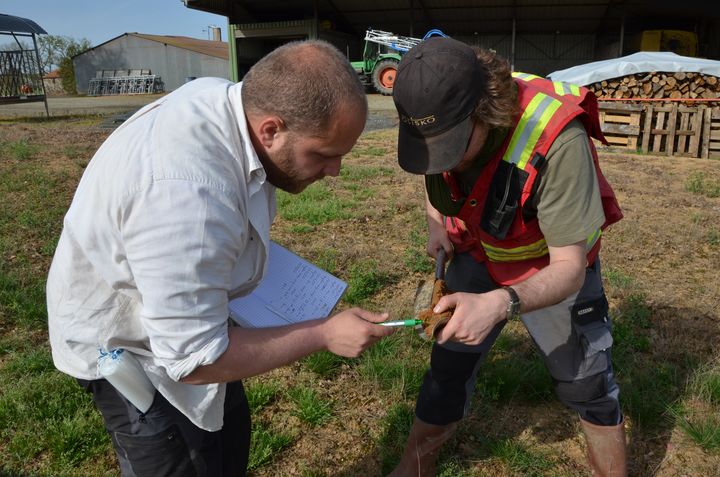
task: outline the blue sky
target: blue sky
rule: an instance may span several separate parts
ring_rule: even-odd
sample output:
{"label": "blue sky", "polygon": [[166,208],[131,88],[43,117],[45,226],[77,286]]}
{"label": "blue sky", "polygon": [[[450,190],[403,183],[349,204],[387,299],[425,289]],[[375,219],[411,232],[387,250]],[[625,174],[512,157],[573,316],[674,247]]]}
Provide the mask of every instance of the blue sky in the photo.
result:
{"label": "blue sky", "polygon": [[134,32],[163,35],[178,35],[204,39],[209,39],[208,26],[221,26],[223,40],[227,40],[227,18],[186,8],[181,0],[36,0],[0,0],[0,13],[28,18],[36,22],[50,34],[68,36],[78,39],[87,38],[94,46],[127,32]]}

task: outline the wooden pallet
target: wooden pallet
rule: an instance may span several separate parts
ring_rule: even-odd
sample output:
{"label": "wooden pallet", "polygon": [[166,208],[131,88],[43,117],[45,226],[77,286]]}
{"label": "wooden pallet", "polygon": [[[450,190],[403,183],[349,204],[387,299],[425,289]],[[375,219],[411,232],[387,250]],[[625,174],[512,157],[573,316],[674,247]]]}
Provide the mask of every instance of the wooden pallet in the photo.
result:
{"label": "wooden pallet", "polygon": [[700,141],[703,123],[704,111],[706,108],[698,106],[696,107],[691,107],[680,105],[677,109],[679,116],[679,122],[675,131],[675,138],[673,142],[674,150],[673,154],[677,156],[694,157],[698,157],[700,146]]}
{"label": "wooden pallet", "polygon": [[673,154],[675,134],[677,121],[678,104],[674,103],[672,105],[664,106],[659,106],[651,104],[646,107],[643,131],[642,148],[643,153],[653,152],[657,154],[663,152],[669,155]]}
{"label": "wooden pallet", "polygon": [[641,105],[621,103],[619,102],[601,102],[599,105],[599,111],[601,127],[603,133],[608,142],[613,146],[618,146],[635,151],[638,145],[638,140],[640,133],[640,121],[643,108]]}
{"label": "wooden pallet", "polygon": [[611,145],[637,151],[639,145],[642,153],[660,154],[671,156],[677,156],[711,158],[720,158],[720,107],[707,104],[698,104],[691,106],[677,102],[669,103],[647,103],[643,104],[605,101],[599,103],[599,113],[602,131]]}
{"label": "wooden pallet", "polygon": [[705,118],[703,130],[701,158],[720,158],[720,107],[705,108]]}

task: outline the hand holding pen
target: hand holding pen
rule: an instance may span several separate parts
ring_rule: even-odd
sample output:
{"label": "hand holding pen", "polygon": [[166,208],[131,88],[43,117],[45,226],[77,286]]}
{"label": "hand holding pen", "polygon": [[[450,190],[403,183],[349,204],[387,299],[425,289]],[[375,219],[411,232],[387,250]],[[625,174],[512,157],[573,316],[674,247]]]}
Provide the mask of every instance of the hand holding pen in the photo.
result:
{"label": "hand holding pen", "polygon": [[407,320],[388,321],[379,323],[380,326],[393,327],[414,327],[418,325],[422,324],[422,320],[416,319],[405,319]]}

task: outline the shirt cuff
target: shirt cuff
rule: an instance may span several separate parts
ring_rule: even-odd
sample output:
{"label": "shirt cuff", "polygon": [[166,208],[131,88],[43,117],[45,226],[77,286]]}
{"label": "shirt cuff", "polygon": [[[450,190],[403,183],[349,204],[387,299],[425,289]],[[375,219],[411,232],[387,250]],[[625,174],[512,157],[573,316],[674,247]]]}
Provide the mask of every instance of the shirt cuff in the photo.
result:
{"label": "shirt cuff", "polygon": [[163,367],[171,379],[178,382],[183,378],[190,374],[197,368],[201,366],[212,364],[226,351],[229,344],[228,327],[221,327],[216,334],[211,338],[207,342],[202,348],[189,354],[184,359],[174,360],[160,359],[156,358],[156,364]]}

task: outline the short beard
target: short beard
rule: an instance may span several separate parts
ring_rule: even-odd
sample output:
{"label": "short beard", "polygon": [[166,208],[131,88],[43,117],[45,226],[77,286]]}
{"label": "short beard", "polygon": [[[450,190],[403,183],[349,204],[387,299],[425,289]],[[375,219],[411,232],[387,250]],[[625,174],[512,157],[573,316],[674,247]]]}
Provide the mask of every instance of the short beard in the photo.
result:
{"label": "short beard", "polygon": [[288,143],[281,149],[275,153],[274,159],[272,159],[266,154],[258,155],[266,174],[267,180],[275,187],[292,194],[297,194],[303,191],[310,183],[299,180],[300,175],[293,163],[293,151]]}

